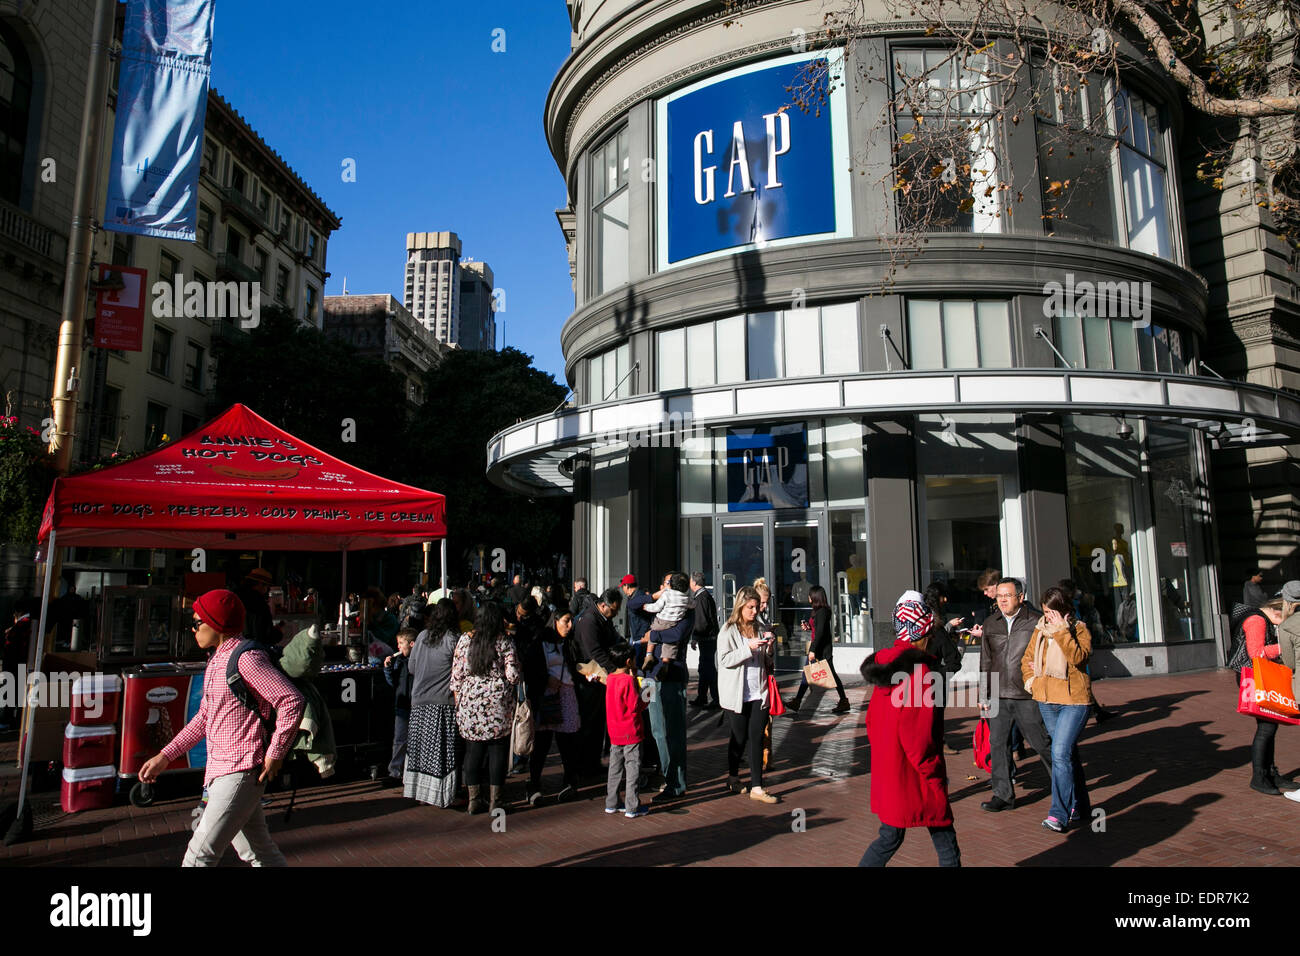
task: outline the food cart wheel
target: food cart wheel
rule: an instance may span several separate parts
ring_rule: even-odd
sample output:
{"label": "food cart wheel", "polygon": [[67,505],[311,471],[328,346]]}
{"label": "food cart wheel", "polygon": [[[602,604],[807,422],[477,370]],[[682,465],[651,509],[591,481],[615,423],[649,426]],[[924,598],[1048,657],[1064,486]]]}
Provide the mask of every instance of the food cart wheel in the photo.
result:
{"label": "food cart wheel", "polygon": [[129,799],[131,804],[138,808],[142,808],[150,806],[154,803],[155,797],[153,785],[141,782],[137,782],[132,787],[129,793]]}

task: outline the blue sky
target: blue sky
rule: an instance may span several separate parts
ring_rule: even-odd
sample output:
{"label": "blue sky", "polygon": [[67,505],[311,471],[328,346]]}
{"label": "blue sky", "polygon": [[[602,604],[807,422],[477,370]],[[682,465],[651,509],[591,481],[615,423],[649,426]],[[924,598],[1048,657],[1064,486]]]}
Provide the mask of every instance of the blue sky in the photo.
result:
{"label": "blue sky", "polygon": [[[447,230],[460,234],[464,256],[487,261],[505,295],[504,342],[533,355],[537,366],[564,381],[559,331],[574,306],[565,248],[553,210],[564,206],[564,181],[546,146],[542,118],[547,89],[569,51],[569,25],[564,0],[481,0],[470,4],[384,0],[356,3],[337,0],[220,0],[216,9],[212,84],[344,221],[329,243],[327,295],[341,293],[345,275],[349,292],[402,295],[405,233]],[[356,183],[342,181],[343,161],[356,159]],[[492,52],[493,30],[504,29],[505,53]]]}

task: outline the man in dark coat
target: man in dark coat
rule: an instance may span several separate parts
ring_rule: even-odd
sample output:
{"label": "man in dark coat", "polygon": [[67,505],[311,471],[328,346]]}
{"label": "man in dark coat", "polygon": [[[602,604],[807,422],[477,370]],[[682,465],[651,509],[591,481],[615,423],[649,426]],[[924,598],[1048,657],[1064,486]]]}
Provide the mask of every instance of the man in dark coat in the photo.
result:
{"label": "man in dark coat", "polygon": [[272,575],[264,569],[256,568],[247,574],[236,592],[245,609],[246,617],[244,636],[251,640],[266,646],[273,646],[278,644],[283,636],[274,627],[274,623],[267,595],[272,581]]}
{"label": "man in dark coat", "polygon": [[1021,662],[1041,614],[1024,601],[1023,585],[1016,578],[1005,578],[997,585],[996,594],[999,612],[984,622],[979,634],[981,641],[981,710],[989,719],[992,766],[993,797],[981,804],[982,809],[993,812],[1012,809],[1014,805],[1014,789],[1012,781],[1011,748],[1012,723],[1016,724],[1043,761],[1050,779],[1051,759],[1050,739],[1038,707],[1024,687]]}
{"label": "man in dark coat", "polygon": [[[690,586],[694,608],[694,632],[691,642],[693,647],[698,646],[700,656],[698,665],[697,694],[690,702],[691,706],[704,707],[711,711],[721,709],[718,694],[718,675],[716,657],[719,628],[716,604],[712,595],[705,585],[704,572],[696,571],[691,574]],[[707,702],[711,694],[713,703]]]}
{"label": "man in dark coat", "polygon": [[[595,662],[609,674],[618,667],[607,651],[620,640],[612,623],[622,604],[622,594],[618,588],[609,588],[598,600],[593,611],[584,614],[575,627],[578,663]],[[594,774],[600,771],[600,763],[605,737],[605,685],[602,681],[585,679],[580,681],[575,689],[578,697],[582,739],[582,756],[583,772]]]}

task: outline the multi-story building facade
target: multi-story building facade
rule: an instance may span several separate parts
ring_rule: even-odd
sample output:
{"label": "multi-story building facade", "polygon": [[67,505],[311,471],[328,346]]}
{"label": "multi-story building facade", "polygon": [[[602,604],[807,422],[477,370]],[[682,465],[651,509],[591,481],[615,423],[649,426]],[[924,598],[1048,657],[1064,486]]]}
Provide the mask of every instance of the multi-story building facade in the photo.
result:
{"label": "multi-story building facade", "polygon": [[37,427],[50,412],[57,335],[60,319],[80,130],[80,115],[86,87],[86,60],[94,11],[93,0],[39,6],[0,0],[0,161],[0,388],[10,410],[26,425]]}
{"label": "multi-story building facade", "polygon": [[438,364],[448,348],[437,341],[419,321],[391,295],[367,295],[346,294],[324,297],[324,331],[327,336],[350,346],[358,355],[382,360],[404,377],[406,399],[412,411],[423,405],[423,377],[428,370]]}
{"label": "multi-story building facade", "polygon": [[[1078,582],[1081,614],[1109,652],[1094,658],[1094,673],[1144,674],[1215,665],[1241,564],[1224,570],[1212,493],[1214,456],[1272,456],[1287,463],[1300,431],[1300,404],[1287,379],[1253,373],[1250,384],[1213,378],[1199,363],[1234,337],[1235,310],[1285,326],[1293,321],[1295,298],[1267,253],[1227,270],[1214,252],[1215,201],[1185,215],[1198,149],[1179,90],[1138,45],[1121,44],[1119,77],[1065,90],[1042,64],[1020,58],[1018,91],[1053,90],[1040,106],[1022,102],[1021,123],[978,123],[988,106],[962,71],[931,70],[949,56],[924,23],[866,23],[853,45],[819,52],[800,42],[823,27],[820,0],[570,2],[573,50],[548,92],[544,125],[570,201],[558,215],[568,246],[577,306],[561,332],[574,405],[501,431],[488,446],[488,477],[524,493],[574,496],[574,572],[602,588],[629,571],[654,581],[667,569],[703,570],[726,613],[739,586],[767,577],[784,637],[794,643],[814,584],[829,592],[839,640],[865,653],[892,641],[891,610],[903,590],[943,581],[956,614],[981,607],[974,580],[988,567],[1025,580],[1031,597],[1065,577]],[[955,208],[899,265],[898,245],[880,241],[918,227],[907,190],[887,188],[897,163],[924,167],[913,110],[894,110],[899,83],[918,76],[963,115],[956,127],[998,137],[996,151],[969,138],[962,170],[975,201]],[[1066,116],[1092,113],[1101,155],[1069,220],[1054,209],[1061,181],[1084,181],[1073,152],[1048,148]],[[790,108],[801,73],[817,57],[850,80],[832,85],[815,109]],[[1277,251],[1258,233],[1236,244]],[[1249,303],[1238,275],[1258,272]]]}
{"label": "multi-story building facade", "polygon": [[458,344],[460,335],[460,321],[461,241],[454,232],[407,233],[404,296],[404,306],[441,342],[451,345]]}
{"label": "multi-story building facade", "polygon": [[[38,425],[49,413],[56,335],[61,316],[64,273],[94,4],[90,2],[38,6],[0,2],[0,88],[4,166],[0,184],[0,377],[14,413],[26,424]],[[208,95],[196,242],[179,242],[99,231],[94,246],[95,261],[146,269],[146,283],[228,282],[260,284],[260,305],[281,304],[307,323],[320,327],[328,237],[340,220],[215,90]],[[82,386],[74,458],[91,460],[116,449],[137,450],[198,425],[207,416],[212,385],[212,343],[219,336],[241,334],[237,315],[208,315],[206,293],[203,306],[160,318],[147,308],[141,352],[86,349],[78,366]],[[110,156],[114,99],[110,97],[100,161],[106,169]]]}
{"label": "multi-story building facade", "polygon": [[487,263],[470,259],[461,260],[462,243],[455,232],[407,233],[404,296],[404,305],[440,343],[470,350],[495,349],[496,331],[493,274]]}
{"label": "multi-story building facade", "polygon": [[490,266],[485,262],[468,259],[461,263],[460,296],[460,336],[458,342],[461,348],[472,350],[493,350],[496,346],[496,332],[494,286],[494,278]]}

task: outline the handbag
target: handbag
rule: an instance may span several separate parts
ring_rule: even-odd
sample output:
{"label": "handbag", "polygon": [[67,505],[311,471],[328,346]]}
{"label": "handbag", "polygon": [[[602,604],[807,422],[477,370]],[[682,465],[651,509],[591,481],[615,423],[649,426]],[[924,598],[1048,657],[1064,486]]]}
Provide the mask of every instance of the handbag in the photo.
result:
{"label": "handbag", "polygon": [[532,709],[529,703],[526,699],[519,702],[516,706],[511,735],[511,752],[519,756],[528,756],[532,754],[535,730]]}
{"label": "handbag", "polygon": [[1256,691],[1253,667],[1243,667],[1240,672],[1240,683],[1237,712],[1241,714],[1278,723],[1290,725],[1300,725],[1300,718],[1291,717],[1263,708],[1261,702],[1262,692]]}
{"label": "handbag", "polygon": [[769,711],[770,716],[780,716],[784,714],[786,709],[779,692],[779,688],[776,679],[774,675],[768,673],[767,680]]}
{"label": "handbag", "polygon": [[539,717],[539,723],[546,726],[558,725],[562,722],[563,716],[561,698],[559,692],[551,694],[545,694],[542,699]]}
{"label": "handbag", "polygon": [[808,684],[829,690],[836,688],[835,680],[827,661],[820,660],[803,667],[804,677]]}
{"label": "handbag", "polygon": [[1252,660],[1256,699],[1268,710],[1290,717],[1300,717],[1300,710],[1294,696],[1292,671],[1281,662],[1260,657]]}
{"label": "handbag", "polygon": [[991,773],[992,769],[991,758],[991,738],[989,722],[986,718],[981,718],[975,730],[973,743],[974,761],[978,769]]}

